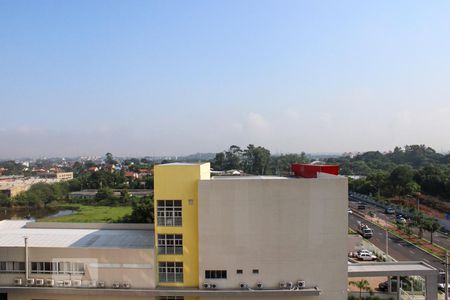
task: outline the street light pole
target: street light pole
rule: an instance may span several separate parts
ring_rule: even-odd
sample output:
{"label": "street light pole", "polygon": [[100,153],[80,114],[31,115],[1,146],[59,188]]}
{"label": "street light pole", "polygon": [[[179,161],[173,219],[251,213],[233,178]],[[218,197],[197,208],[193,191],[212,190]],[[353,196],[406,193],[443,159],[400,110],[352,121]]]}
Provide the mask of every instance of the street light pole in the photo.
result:
{"label": "street light pole", "polygon": [[448,259],[449,253],[448,255],[448,250],[446,250],[445,263],[445,279],[444,286],[445,296],[445,300],[449,300],[449,273],[448,266],[449,268]]}
{"label": "street light pole", "polygon": [[387,228],[385,230],[385,246],[386,252],[385,250],[386,257],[386,261],[390,260],[389,259],[389,248],[388,250],[389,244],[388,246],[389,241],[388,234],[389,234]]}

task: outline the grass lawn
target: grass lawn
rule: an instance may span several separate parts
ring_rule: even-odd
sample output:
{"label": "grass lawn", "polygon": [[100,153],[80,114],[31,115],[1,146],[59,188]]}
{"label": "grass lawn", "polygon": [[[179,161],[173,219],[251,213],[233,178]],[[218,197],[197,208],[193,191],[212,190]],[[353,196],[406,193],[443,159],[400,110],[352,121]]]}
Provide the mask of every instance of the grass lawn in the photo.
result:
{"label": "grass lawn", "polygon": [[74,214],[65,216],[57,217],[47,217],[37,220],[44,222],[79,222],[104,223],[117,221],[126,215],[132,212],[131,206],[120,206],[116,207],[102,206],[97,206],[75,205],[70,204],[66,209],[75,209],[77,212]]}

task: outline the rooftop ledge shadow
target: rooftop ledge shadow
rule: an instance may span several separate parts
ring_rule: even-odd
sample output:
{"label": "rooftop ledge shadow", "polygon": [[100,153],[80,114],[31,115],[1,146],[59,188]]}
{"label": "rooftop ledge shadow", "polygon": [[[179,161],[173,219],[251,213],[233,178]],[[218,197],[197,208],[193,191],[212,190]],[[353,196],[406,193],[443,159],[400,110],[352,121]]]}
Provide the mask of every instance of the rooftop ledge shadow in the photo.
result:
{"label": "rooftop ledge shadow", "polygon": [[117,289],[83,288],[65,288],[33,287],[0,287],[0,292],[29,293],[33,293],[64,294],[68,295],[72,294],[81,295],[95,295],[140,296],[194,296],[222,297],[226,296],[241,297],[249,297],[253,295],[258,297],[271,296],[320,296],[321,290],[317,288],[293,289],[295,290],[275,289],[248,290],[236,289],[216,289],[212,290],[196,289],[172,289],[168,288],[146,289]]}

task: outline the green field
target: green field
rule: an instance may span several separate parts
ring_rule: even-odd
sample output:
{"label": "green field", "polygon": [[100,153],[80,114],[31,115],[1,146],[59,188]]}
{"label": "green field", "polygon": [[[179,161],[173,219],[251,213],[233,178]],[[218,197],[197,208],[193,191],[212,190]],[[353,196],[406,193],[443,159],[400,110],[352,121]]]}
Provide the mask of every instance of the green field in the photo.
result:
{"label": "green field", "polygon": [[37,220],[43,222],[78,222],[101,223],[114,222],[119,220],[126,215],[132,212],[131,206],[120,206],[116,207],[102,206],[71,205],[66,208],[69,209],[75,209],[77,212],[74,214],[65,216],[57,217],[47,217]]}

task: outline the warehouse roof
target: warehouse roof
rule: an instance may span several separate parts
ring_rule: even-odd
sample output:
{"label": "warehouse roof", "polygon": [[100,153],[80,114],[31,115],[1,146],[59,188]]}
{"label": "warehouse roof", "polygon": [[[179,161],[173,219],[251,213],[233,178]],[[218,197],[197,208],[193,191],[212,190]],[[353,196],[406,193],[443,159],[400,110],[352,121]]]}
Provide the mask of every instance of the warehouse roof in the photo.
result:
{"label": "warehouse roof", "polygon": [[89,228],[88,224],[79,224],[69,223],[65,224],[57,223],[53,226],[49,226],[45,222],[43,227],[36,226],[36,223],[26,220],[4,220],[0,222],[0,247],[19,247],[24,246],[24,237],[28,237],[28,243],[30,247],[61,247],[84,248],[150,248],[154,247],[154,231],[150,229],[127,229],[132,227],[125,225],[121,228],[120,224],[110,224],[115,226],[99,226],[95,224]]}

